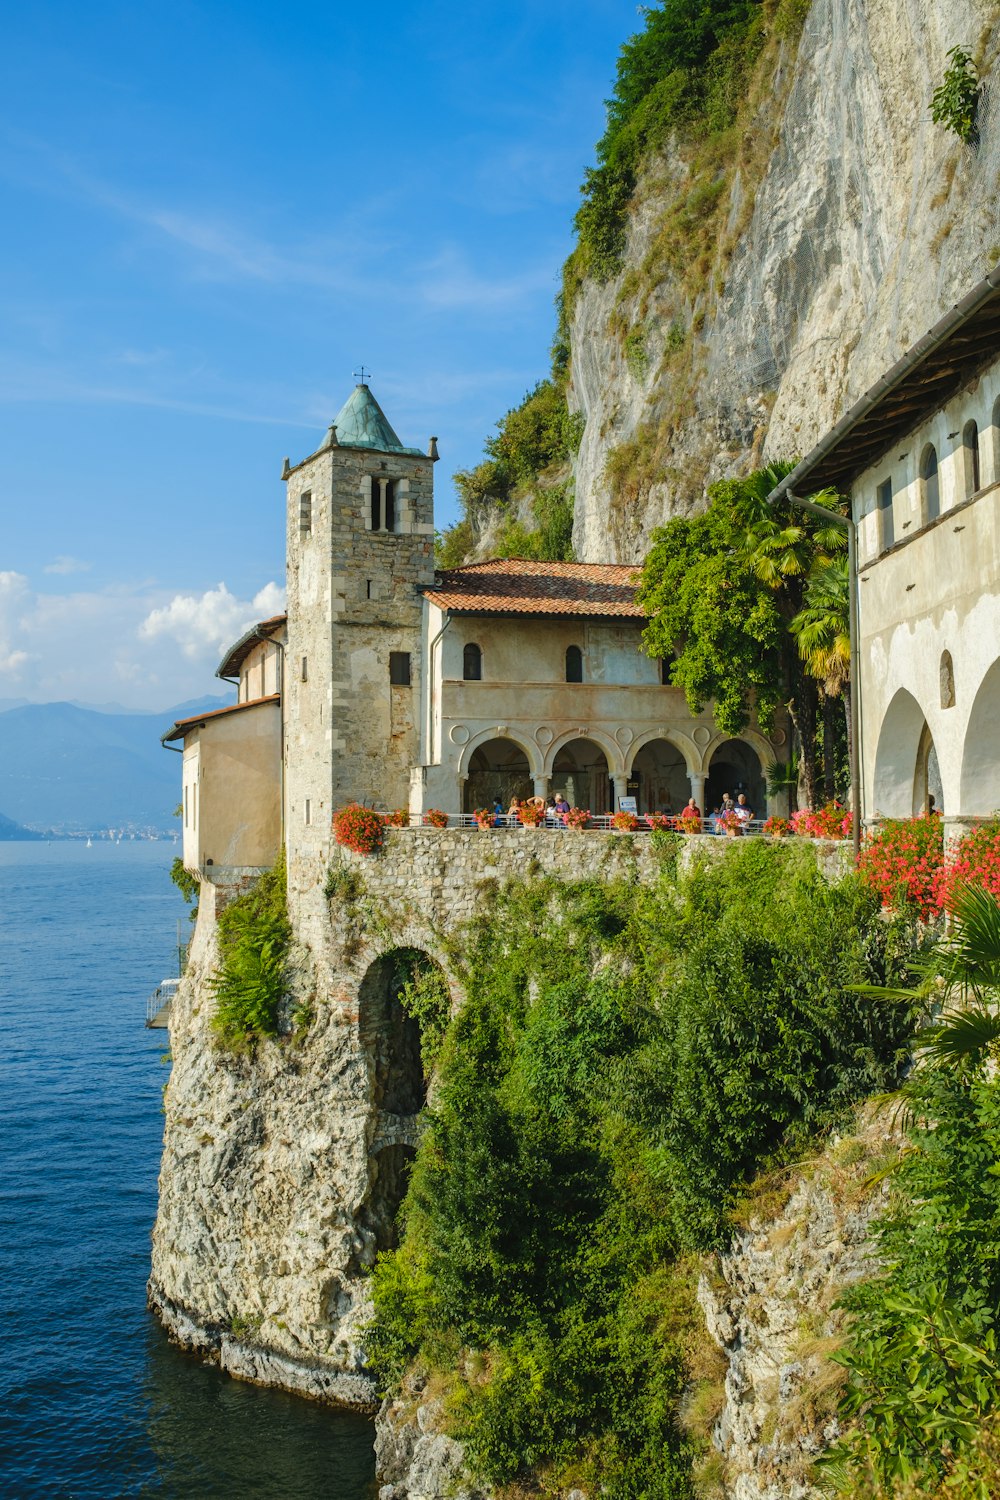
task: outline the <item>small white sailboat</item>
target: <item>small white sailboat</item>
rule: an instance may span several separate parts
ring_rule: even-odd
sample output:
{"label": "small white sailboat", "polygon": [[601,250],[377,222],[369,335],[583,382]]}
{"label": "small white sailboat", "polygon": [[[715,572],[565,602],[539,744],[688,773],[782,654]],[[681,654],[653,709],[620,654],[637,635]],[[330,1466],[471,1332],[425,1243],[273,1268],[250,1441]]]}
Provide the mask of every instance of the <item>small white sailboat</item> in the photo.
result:
{"label": "small white sailboat", "polygon": [[87,849],[92,847],[92,840],[89,835],[86,844]]}

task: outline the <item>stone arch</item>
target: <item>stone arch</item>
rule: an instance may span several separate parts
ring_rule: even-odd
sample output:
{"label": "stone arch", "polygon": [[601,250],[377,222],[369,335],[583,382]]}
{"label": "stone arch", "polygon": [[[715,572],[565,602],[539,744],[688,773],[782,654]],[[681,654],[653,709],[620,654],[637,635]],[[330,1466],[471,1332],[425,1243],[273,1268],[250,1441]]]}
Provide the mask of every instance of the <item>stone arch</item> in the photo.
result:
{"label": "stone arch", "polygon": [[407,983],[417,975],[439,975],[443,995],[451,994],[442,970],[424,951],[414,948],[397,948],[381,954],[368,967],[358,992],[358,1023],[361,1048],[367,1070],[375,1123],[368,1159],[368,1190],[357,1217],[366,1247],[365,1264],[371,1264],[377,1251],[394,1248],[397,1241],[396,1220],[406,1191],[416,1147],[416,1118],[426,1103],[428,1082],[422,1065],[419,1022],[404,1009],[400,998]]}
{"label": "stone arch", "polygon": [[498,796],[507,808],[513,797],[524,798],[532,795],[534,779],[539,773],[539,758],[537,750],[530,742],[507,732],[485,731],[472,739],[463,752],[460,773],[464,778],[464,811],[471,812],[477,807],[491,806]]}
{"label": "stone arch", "polygon": [[990,667],[982,681],[974,699],[964,740],[960,786],[960,807],[946,811],[969,816],[989,816],[1000,810],[1000,658]]}
{"label": "stone arch", "polygon": [[[735,801],[740,793],[744,793],[751,808],[758,818],[766,815],[766,766],[774,760],[768,744],[762,737],[746,733],[742,736],[716,740],[706,751],[705,763],[706,779],[704,813],[708,814],[722,803],[723,793],[728,793]],[[761,746],[766,747],[766,758],[761,752]]]}
{"label": "stone arch", "polygon": [[610,738],[602,734],[572,732],[560,737],[550,751],[547,763],[554,793],[564,795],[571,805],[589,808],[594,814],[602,814],[611,810],[614,798],[613,777],[624,774],[620,750]]}
{"label": "stone arch", "polygon": [[925,809],[929,789],[928,780],[937,759],[933,741],[924,712],[912,694],[901,687],[892,699],[882,721],[877,744],[874,773],[874,812],[877,817],[909,818]]}
{"label": "stone arch", "polygon": [[678,814],[689,798],[691,768],[687,748],[671,733],[651,732],[641,737],[632,748],[628,764],[629,791],[637,796],[640,813],[669,810]]}

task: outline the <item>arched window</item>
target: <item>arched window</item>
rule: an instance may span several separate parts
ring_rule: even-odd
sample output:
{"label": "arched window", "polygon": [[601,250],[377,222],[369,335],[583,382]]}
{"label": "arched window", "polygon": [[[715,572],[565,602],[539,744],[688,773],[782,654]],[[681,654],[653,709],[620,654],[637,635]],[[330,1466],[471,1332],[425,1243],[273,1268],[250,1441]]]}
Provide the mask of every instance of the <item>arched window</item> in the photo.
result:
{"label": "arched window", "polygon": [[937,454],[933,445],[929,444],[925,447],[920,464],[920,484],[922,507],[922,523],[926,523],[940,516],[940,489]]}
{"label": "arched window", "polygon": [[893,490],[891,476],[879,484],[877,488],[877,505],[880,521],[880,550],[885,551],[894,544],[894,529]]}
{"label": "arched window", "polygon": [[583,657],[581,649],[575,645],[571,645],[566,649],[565,664],[565,680],[569,683],[583,683]]}
{"label": "arched window", "polygon": [[965,473],[965,489],[967,497],[978,491],[981,487],[980,455],[978,427],[976,421],[968,421],[963,431],[963,442]]}
{"label": "arched window", "polygon": [[469,643],[464,646],[463,657],[463,678],[467,681],[480,681],[482,677],[482,650],[476,643]]}
{"label": "arched window", "polygon": [[391,533],[395,531],[395,481],[372,476],[370,481],[371,487],[371,528],[372,532],[385,531]]}

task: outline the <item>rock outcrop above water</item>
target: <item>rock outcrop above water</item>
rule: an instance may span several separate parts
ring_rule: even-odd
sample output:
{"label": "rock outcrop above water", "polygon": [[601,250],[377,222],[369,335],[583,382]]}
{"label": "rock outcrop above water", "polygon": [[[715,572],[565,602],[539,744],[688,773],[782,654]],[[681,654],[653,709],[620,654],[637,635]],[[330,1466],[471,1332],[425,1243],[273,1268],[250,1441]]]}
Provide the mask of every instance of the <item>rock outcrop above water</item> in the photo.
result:
{"label": "rock outcrop above water", "polygon": [[[574,303],[569,403],[588,419],[576,467],[575,552],[583,560],[641,561],[655,525],[701,504],[705,484],[772,458],[806,453],[902,352],[1000,258],[1000,20],[992,0],[813,0],[798,48],[779,58],[771,96],[759,107],[752,127],[766,146],[766,165],[756,186],[737,171],[728,187],[728,228],[743,220],[753,192],[753,212],[725,260],[717,258],[694,297],[668,274],[650,287],[642,262],[684,188],[685,166],[677,156],[650,162],[633,204],[621,274],[606,284],[585,281]],[[978,51],[987,85],[980,112],[980,144],[975,151],[929,118],[929,101],[956,43]],[[616,502],[605,471],[609,452],[624,445],[659,445],[655,477],[624,503]],[[637,330],[645,346],[642,360],[628,359],[621,329]],[[669,341],[683,331],[690,342],[687,358],[672,362]]]}

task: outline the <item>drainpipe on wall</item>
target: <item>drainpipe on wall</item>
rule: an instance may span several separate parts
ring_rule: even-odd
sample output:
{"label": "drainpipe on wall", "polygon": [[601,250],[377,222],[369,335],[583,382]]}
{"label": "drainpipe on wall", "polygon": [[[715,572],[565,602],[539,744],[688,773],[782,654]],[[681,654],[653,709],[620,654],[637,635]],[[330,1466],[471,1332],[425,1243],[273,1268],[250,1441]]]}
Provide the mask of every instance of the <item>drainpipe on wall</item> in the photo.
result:
{"label": "drainpipe on wall", "polygon": [[808,512],[828,524],[832,523],[847,532],[849,587],[849,618],[851,674],[850,681],[851,727],[849,750],[851,781],[852,840],[855,864],[860,852],[861,828],[861,770],[859,748],[860,686],[858,624],[857,529],[851,512],[846,516],[795,495],[790,488],[777,487],[767,497],[768,504],[772,504],[781,494],[792,504]]}
{"label": "drainpipe on wall", "polygon": [[423,760],[425,765],[431,764],[433,752],[433,717],[434,651],[452,621],[451,613],[445,615],[444,623],[430,642],[427,650],[426,683],[426,710],[424,732]]}

